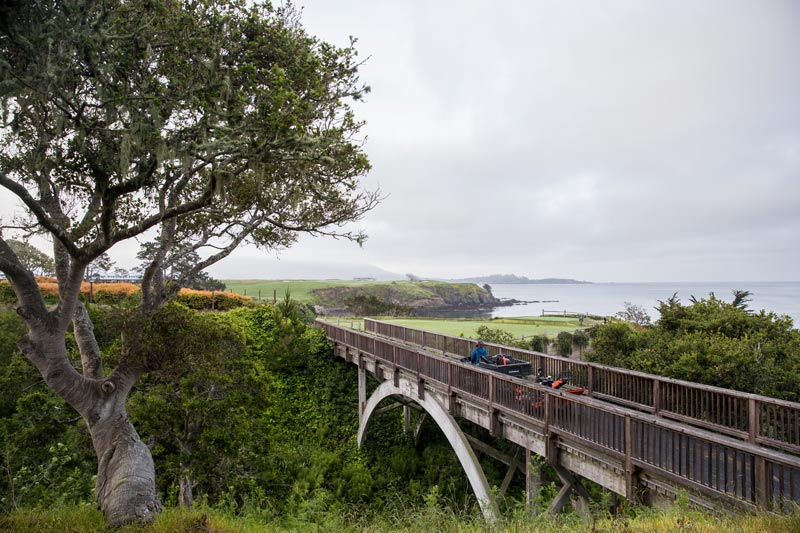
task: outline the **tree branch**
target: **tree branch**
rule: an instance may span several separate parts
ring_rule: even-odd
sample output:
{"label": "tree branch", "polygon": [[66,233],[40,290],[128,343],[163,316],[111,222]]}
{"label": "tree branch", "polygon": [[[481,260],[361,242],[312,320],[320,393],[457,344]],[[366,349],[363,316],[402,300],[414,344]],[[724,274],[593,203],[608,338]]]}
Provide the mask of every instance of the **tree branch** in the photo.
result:
{"label": "tree branch", "polygon": [[26,206],[36,218],[38,222],[63,244],[72,257],[79,257],[80,251],[70,238],[65,229],[51,219],[44,210],[40,202],[33,198],[27,190],[21,185],[7,177],[5,174],[0,174],[0,186],[4,187],[21,199]]}

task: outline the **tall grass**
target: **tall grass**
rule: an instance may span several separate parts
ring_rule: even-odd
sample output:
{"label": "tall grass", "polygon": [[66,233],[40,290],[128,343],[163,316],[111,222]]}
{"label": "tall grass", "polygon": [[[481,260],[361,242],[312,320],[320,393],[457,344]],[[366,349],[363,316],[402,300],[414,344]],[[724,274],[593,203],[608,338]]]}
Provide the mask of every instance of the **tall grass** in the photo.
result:
{"label": "tall grass", "polygon": [[[599,517],[582,518],[573,513],[531,516],[519,510],[499,523],[490,525],[475,515],[462,515],[432,504],[420,508],[403,512],[389,509],[377,510],[365,517],[328,513],[309,521],[298,517],[271,519],[259,513],[248,513],[238,516],[206,508],[187,510],[172,508],[165,510],[154,523],[143,528],[127,527],[116,530],[122,533],[166,533],[185,532],[240,533],[299,531],[334,531],[338,533],[359,532],[375,533],[387,531],[417,532],[492,533],[498,532],[537,533],[661,532],[732,533],[795,533],[800,531],[800,511],[787,516],[769,514],[747,515],[711,515],[677,506],[667,510],[636,509],[617,517],[604,513]],[[107,532],[101,514],[93,505],[20,510],[0,518],[0,532],[38,533],[43,532]]]}

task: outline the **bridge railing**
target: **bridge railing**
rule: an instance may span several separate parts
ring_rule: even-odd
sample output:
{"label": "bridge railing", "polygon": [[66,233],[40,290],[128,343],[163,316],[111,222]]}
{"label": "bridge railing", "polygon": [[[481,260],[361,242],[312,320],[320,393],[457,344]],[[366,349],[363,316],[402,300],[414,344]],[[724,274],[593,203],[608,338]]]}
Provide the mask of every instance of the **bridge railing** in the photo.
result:
{"label": "bridge railing", "polygon": [[444,355],[403,344],[396,340],[382,338],[318,321],[330,339],[374,357],[389,367],[402,370],[422,380],[438,382],[452,392],[469,395],[487,402],[490,411],[512,413],[544,431],[562,435],[596,449],[623,462],[626,476],[630,477],[635,467],[657,474],[682,486],[696,490],[713,498],[726,497],[732,502],[776,510],[789,510],[793,504],[800,503],[800,458],[705,430],[690,427],[638,410],[613,405],[594,398],[574,395],[536,385],[529,381],[500,374],[460,362]]}
{"label": "bridge railing", "polygon": [[[557,376],[569,372],[572,383],[586,388],[591,396],[662,417],[709,429],[755,444],[760,444],[798,454],[800,450],[800,403],[791,402],[614,367],[572,360],[529,350],[487,343],[489,355],[501,353],[529,362],[536,368],[542,368],[545,375]],[[367,318],[363,323],[366,331],[401,341],[444,354],[465,357],[476,347],[476,340],[419,330]]]}

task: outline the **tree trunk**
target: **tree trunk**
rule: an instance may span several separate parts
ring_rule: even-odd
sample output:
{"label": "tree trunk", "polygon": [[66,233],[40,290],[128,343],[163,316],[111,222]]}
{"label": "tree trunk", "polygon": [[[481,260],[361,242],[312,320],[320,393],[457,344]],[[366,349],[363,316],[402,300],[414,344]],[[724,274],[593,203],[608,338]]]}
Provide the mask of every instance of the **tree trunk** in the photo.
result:
{"label": "tree trunk", "polygon": [[97,503],[105,516],[107,525],[114,528],[131,523],[143,524],[152,521],[162,509],[155,487],[155,472],[151,453],[132,426],[125,409],[126,398],[139,375],[121,364],[113,374],[105,379],[89,379],[77,372],[68,361],[63,331],[43,331],[43,327],[30,332],[19,344],[19,348],[37,367],[50,389],[70,404],[87,422],[98,460],[98,470],[95,490]]}
{"label": "tree trunk", "polygon": [[140,439],[125,413],[124,400],[116,405],[104,405],[101,413],[109,413],[89,425],[98,459],[98,471],[95,490],[97,503],[105,516],[107,525],[112,528],[131,523],[143,524],[152,521],[161,510],[161,504],[156,491],[154,466],[150,450]]}
{"label": "tree trunk", "polygon": [[191,508],[193,504],[193,489],[191,473],[188,467],[182,464],[180,466],[179,488],[178,501],[179,506],[186,508]]}

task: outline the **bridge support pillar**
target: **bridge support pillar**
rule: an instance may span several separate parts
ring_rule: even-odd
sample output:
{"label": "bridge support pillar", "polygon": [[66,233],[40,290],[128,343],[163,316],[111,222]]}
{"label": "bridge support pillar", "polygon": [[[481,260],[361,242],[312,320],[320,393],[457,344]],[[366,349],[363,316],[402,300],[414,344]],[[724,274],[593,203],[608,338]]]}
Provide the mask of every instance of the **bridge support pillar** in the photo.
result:
{"label": "bridge support pillar", "polygon": [[529,446],[525,447],[525,461],[526,467],[525,471],[526,487],[526,507],[529,513],[533,510],[541,488],[541,465],[533,459]]}
{"label": "bridge support pillar", "polygon": [[[359,446],[363,445],[368,425],[371,417],[380,402],[390,396],[400,396],[417,403],[430,415],[440,428],[450,444],[464,469],[485,519],[490,522],[497,522],[500,516],[497,506],[484,473],[470,444],[455,420],[439,402],[434,394],[425,394],[420,398],[417,382],[405,379],[395,374],[395,381],[385,381],[379,385],[366,402],[363,415],[359,417],[359,427],[357,441]],[[361,372],[359,372],[359,396],[361,393]],[[365,380],[363,391],[366,391]]]}
{"label": "bridge support pillar", "polygon": [[553,501],[550,507],[550,512],[554,514],[559,512],[570,497],[573,490],[579,498],[583,499],[586,504],[590,502],[590,497],[587,491],[580,483],[579,479],[568,470],[558,464],[552,465],[563,484],[561,489]]}
{"label": "bridge support pillar", "polygon": [[428,412],[423,412],[415,428],[413,433],[414,439],[415,444],[418,444],[422,429],[425,421],[428,415]]}
{"label": "bridge support pillar", "polygon": [[407,434],[411,433],[411,409],[408,405],[404,405],[403,408],[404,430],[404,433]]}
{"label": "bridge support pillar", "polygon": [[359,424],[361,424],[366,407],[366,380],[367,378],[366,369],[364,365],[362,356],[359,356],[358,365],[358,396],[359,404],[358,408],[359,418]]}

